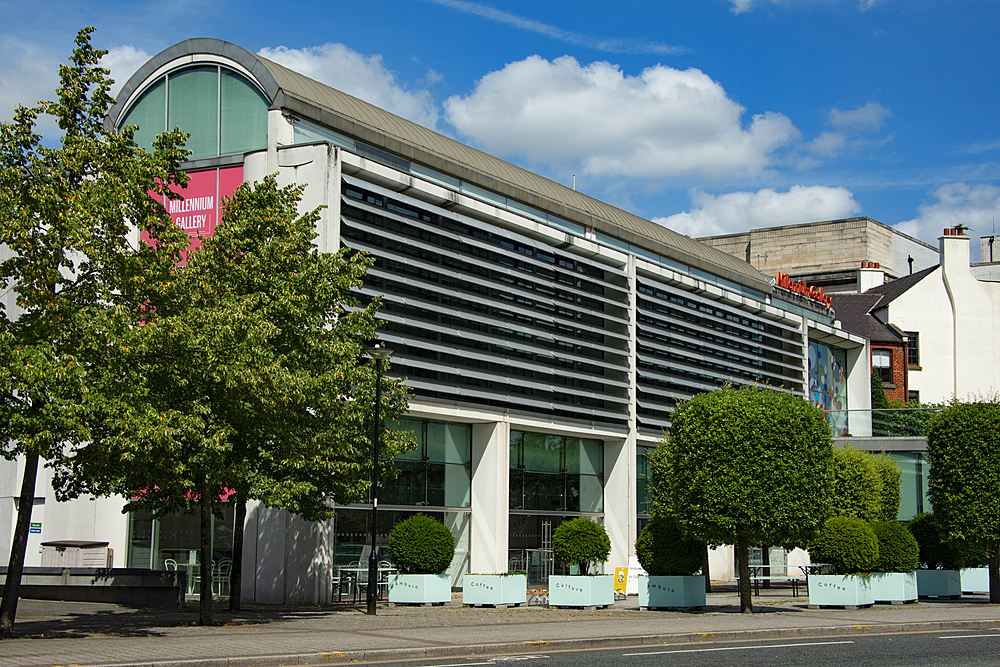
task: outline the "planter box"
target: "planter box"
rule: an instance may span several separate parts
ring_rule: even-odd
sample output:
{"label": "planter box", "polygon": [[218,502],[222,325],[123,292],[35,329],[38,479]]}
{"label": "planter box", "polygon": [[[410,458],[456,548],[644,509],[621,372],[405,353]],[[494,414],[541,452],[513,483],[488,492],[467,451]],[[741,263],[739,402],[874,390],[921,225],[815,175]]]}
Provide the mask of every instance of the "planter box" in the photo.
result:
{"label": "planter box", "polygon": [[982,568],[965,568],[960,571],[961,583],[961,588],[963,593],[989,593],[990,589],[989,580],[989,570],[986,566]]}
{"label": "planter box", "polygon": [[463,605],[519,605],[526,602],[526,574],[498,575],[479,575],[465,574],[463,581]]}
{"label": "planter box", "polygon": [[875,602],[900,603],[915,602],[918,598],[917,578],[915,571],[898,573],[871,573],[869,577]]}
{"label": "planter box", "polygon": [[551,575],[549,579],[549,605],[555,607],[606,607],[614,604],[614,575],[578,576]]}
{"label": "planter box", "polygon": [[653,576],[639,575],[638,580],[638,595],[639,607],[652,609],[663,608],[681,608],[704,607],[706,603],[705,581],[703,576]]}
{"label": "planter box", "polygon": [[428,574],[394,574],[389,576],[388,585],[388,594],[389,602],[400,604],[442,604],[451,600],[451,577],[447,574],[434,575]]}
{"label": "planter box", "polygon": [[867,575],[808,575],[808,584],[809,606],[839,606],[850,607],[869,606],[875,603],[871,582]]}
{"label": "planter box", "polygon": [[921,569],[916,571],[917,577],[918,593],[920,597],[940,597],[957,598],[962,596],[961,574],[956,570],[935,570]]}

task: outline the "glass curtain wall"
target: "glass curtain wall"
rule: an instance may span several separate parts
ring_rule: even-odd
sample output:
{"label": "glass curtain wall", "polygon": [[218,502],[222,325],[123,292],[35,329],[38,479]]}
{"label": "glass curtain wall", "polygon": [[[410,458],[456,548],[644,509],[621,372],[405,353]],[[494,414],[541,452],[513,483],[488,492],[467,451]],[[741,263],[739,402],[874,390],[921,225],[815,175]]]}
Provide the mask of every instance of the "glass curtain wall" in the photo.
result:
{"label": "glass curtain wall", "polygon": [[121,126],[137,126],[135,141],[140,147],[151,147],[157,134],[178,126],[190,135],[185,147],[192,151],[189,160],[242,153],[266,148],[268,100],[253,84],[240,74],[216,65],[206,66],[202,65],[177,69],[151,83],[124,116]]}
{"label": "glass curtain wall", "polygon": [[[137,511],[130,514],[128,551],[125,566],[132,568],[163,570],[179,570],[188,572],[188,594],[198,594],[198,584],[200,541],[200,519],[196,514],[172,513],[155,520],[149,511]],[[234,508],[230,505],[225,505],[222,518],[212,517],[212,550],[213,572],[221,576],[231,565],[233,552]]]}
{"label": "glass curtain wall", "polygon": [[[395,524],[417,513],[423,513],[442,521],[452,532],[456,541],[456,556],[449,571],[455,584],[468,567],[471,525],[471,425],[412,419],[402,419],[391,425],[394,430],[411,432],[418,445],[414,449],[397,457],[394,462],[396,476],[380,480],[379,507],[377,514],[376,546],[380,561],[391,561],[389,534]],[[371,549],[371,509],[354,506],[338,509],[335,519],[334,565],[339,571],[366,567]]]}
{"label": "glass curtain wall", "polygon": [[564,565],[554,559],[551,540],[553,531],[565,520],[586,514],[601,524],[603,517],[603,442],[599,440],[512,431],[510,438],[509,496],[510,500],[508,571],[527,571],[529,585],[547,585],[549,575],[572,571],[576,564]]}

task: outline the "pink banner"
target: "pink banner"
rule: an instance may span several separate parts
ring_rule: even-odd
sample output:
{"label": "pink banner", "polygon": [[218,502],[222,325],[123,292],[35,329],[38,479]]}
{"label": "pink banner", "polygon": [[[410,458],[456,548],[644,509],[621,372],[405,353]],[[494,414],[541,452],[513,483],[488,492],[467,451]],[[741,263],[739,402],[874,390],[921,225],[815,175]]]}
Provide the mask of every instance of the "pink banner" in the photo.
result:
{"label": "pink banner", "polygon": [[[230,167],[193,172],[189,172],[190,179],[185,188],[173,188],[184,198],[174,200],[163,197],[163,203],[175,224],[186,230],[190,239],[190,244],[181,263],[185,263],[187,253],[200,247],[203,239],[213,236],[221,214],[221,199],[232,195],[243,181],[243,166]],[[149,240],[144,232],[141,240]]]}

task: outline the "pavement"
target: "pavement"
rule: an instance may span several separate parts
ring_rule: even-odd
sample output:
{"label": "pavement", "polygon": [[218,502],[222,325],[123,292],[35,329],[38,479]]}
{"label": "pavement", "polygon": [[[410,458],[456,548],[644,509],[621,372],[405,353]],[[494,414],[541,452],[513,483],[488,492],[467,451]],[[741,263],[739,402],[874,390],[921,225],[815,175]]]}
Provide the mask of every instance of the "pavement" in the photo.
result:
{"label": "pavement", "polygon": [[634,595],[605,610],[562,609],[528,606],[501,609],[464,607],[459,599],[438,607],[415,607],[380,604],[376,616],[367,616],[363,605],[338,605],[325,607],[251,606],[234,616],[217,601],[214,626],[198,627],[196,600],[183,609],[131,608],[108,604],[20,600],[13,639],[0,642],[0,667],[141,667],[268,667],[506,654],[525,654],[589,648],[818,637],[876,633],[1000,631],[1000,606],[989,604],[986,595],[967,595],[958,600],[925,601],[904,605],[879,605],[865,609],[809,609],[807,597],[793,597],[788,589],[763,590],[754,598],[755,614],[740,614],[735,589],[709,593],[707,607],[699,611],[642,611]]}

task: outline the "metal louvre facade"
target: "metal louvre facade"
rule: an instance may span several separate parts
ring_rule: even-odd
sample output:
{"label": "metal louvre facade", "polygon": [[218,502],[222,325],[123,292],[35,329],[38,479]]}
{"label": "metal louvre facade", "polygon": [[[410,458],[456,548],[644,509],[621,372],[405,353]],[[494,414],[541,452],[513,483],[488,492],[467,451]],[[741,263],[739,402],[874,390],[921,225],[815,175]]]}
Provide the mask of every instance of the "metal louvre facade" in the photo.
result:
{"label": "metal louvre facade", "polygon": [[728,384],[735,386],[752,386],[765,385],[783,389],[802,395],[805,387],[805,338],[801,329],[786,322],[767,318],[694,293],[677,284],[671,285],[641,275],[637,280],[637,421],[640,428],[669,429],[669,414],[681,399]]}
{"label": "metal louvre facade", "polygon": [[381,337],[394,348],[393,367],[422,396],[609,424],[625,424],[629,418],[629,286],[623,271],[578,257],[523,235],[423,203],[417,205],[379,187],[353,179],[342,187],[341,236],[344,246],[366,250],[376,257],[376,265],[369,271],[362,297],[383,296]]}

